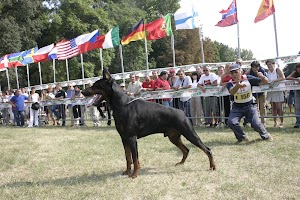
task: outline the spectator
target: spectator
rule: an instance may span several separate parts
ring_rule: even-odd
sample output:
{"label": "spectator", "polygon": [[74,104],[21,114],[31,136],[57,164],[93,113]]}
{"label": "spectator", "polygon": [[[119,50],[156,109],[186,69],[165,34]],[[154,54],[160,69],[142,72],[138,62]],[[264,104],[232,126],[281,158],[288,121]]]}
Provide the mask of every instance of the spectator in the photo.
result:
{"label": "spectator", "polygon": [[11,103],[14,109],[15,116],[17,125],[19,127],[25,127],[25,100],[28,100],[28,97],[22,94],[22,92],[19,88],[16,93],[10,100]]}
{"label": "spectator", "polygon": [[[154,85],[155,90],[170,90],[170,86],[168,80],[167,82],[168,74],[166,71],[162,71],[160,74],[159,78],[157,80]],[[163,105],[170,107],[171,105],[171,99],[169,98],[164,98],[166,99],[161,99],[162,106]]]}
{"label": "spectator", "polygon": [[[204,111],[205,125],[210,125],[210,127],[217,126],[218,124],[218,120],[216,119],[214,125],[212,120],[213,116],[217,116],[219,115],[218,111],[219,112],[217,100],[217,97],[213,96],[208,96],[210,97],[204,97],[204,105],[203,103]],[[204,74],[200,77],[200,79],[198,83],[198,86],[202,91],[204,94],[206,91],[205,86],[216,86],[218,85],[217,81],[217,77],[215,73],[211,73],[210,71],[210,67],[209,66],[205,66],[203,69]]]}
{"label": "spectator", "polygon": [[[179,70],[177,73],[179,77],[174,84],[173,89],[178,90],[191,88],[192,86],[192,81],[190,76],[186,76],[183,70]],[[189,117],[190,120],[193,125],[193,122],[191,118],[190,119],[191,115],[190,107],[191,97],[181,97],[179,103],[179,109],[183,110],[186,116]]]}
{"label": "spectator", "polygon": [[[221,118],[220,116],[224,109],[223,103],[220,101],[222,101],[222,97],[217,97],[217,101],[218,111],[216,114],[217,126],[219,123],[220,121],[221,123]],[[221,78],[225,72],[224,66],[220,65],[221,66],[218,66],[217,72],[216,76],[217,74],[217,84],[220,85],[221,79]]]}
{"label": "spectator", "polygon": [[137,82],[135,78],[135,74],[130,74],[130,81],[128,85],[127,91],[127,95],[134,97],[134,96],[138,95],[140,88],[141,90],[141,84],[140,86],[139,82]]}
{"label": "spectator", "polygon": [[[52,111],[56,117],[57,123],[58,126],[59,124],[59,120],[62,119],[62,126],[65,126],[66,124],[66,114],[65,105],[63,104],[58,104],[60,105],[56,105],[52,106]],[[62,99],[66,98],[66,94],[65,92],[60,85],[61,84],[57,84],[56,86],[56,90],[57,92],[55,96],[55,99]]]}
{"label": "spectator", "polygon": [[[74,118],[76,121],[76,125],[84,126],[84,113],[81,105],[73,105],[73,114]],[[74,86],[74,93],[72,97],[73,98],[82,98],[83,96],[79,87],[79,86],[75,85],[77,86]]]}
{"label": "spectator", "polygon": [[[151,79],[149,76],[145,76],[144,78],[144,82],[143,80],[141,91],[145,92],[146,91],[153,91],[154,89],[154,81],[152,80]],[[155,100],[153,99],[149,99],[146,101],[155,102]]]}
{"label": "spectator", "polygon": [[[202,107],[201,98],[200,96],[196,96],[191,98],[191,115],[193,119],[192,120],[194,125],[198,125],[200,128],[202,125],[201,118],[203,115],[203,111]],[[198,82],[200,77],[198,76],[197,72],[193,72],[192,75],[192,88],[197,88]]]}
{"label": "spectator", "polygon": [[[220,84],[222,86],[222,90],[224,90],[228,82],[231,80],[230,69],[231,64],[229,63],[228,62],[225,66],[224,73],[221,77]],[[225,127],[227,127],[228,123],[228,119],[230,112],[230,105],[231,100],[230,95],[225,95],[227,96],[223,96],[224,109],[225,123]]]}
{"label": "spectator", "polygon": [[29,101],[31,102],[30,107],[30,118],[28,128],[32,128],[34,125],[34,127],[38,127],[39,123],[38,114],[39,110],[33,109],[32,106],[34,103],[39,103],[40,98],[38,93],[36,93],[36,91],[35,87],[32,87],[31,90],[31,95],[29,97]]}
{"label": "spectator", "polygon": [[[296,122],[294,126],[294,128],[299,128],[300,126],[300,90],[295,90],[295,110],[296,118]],[[297,81],[300,85],[300,63],[297,63],[295,67],[295,71],[294,71],[285,79],[289,80],[292,80]]]}
{"label": "spectator", "polygon": [[[71,122],[71,126],[74,126],[74,119],[73,110],[73,106],[72,104],[68,104],[67,107],[69,115],[71,121],[69,122]],[[67,98],[72,98],[74,95],[74,89],[71,83],[68,83],[67,88]]]}
{"label": "spectator", "polygon": [[[174,85],[174,84],[178,78],[178,76],[176,74],[174,69],[170,69],[169,74],[171,75],[168,78],[168,82],[169,82],[171,89]],[[172,101],[172,107],[179,109],[179,98],[173,98]]]}
{"label": "spectator", "polygon": [[[54,105],[49,105],[51,106],[47,106],[48,114],[47,118],[48,118],[49,120],[50,116],[53,122],[53,125],[56,126],[57,124],[56,119],[55,121],[53,110],[52,112],[52,107],[56,106]],[[52,85],[49,85],[47,91],[46,99],[48,100],[52,100],[56,98],[55,97]]]}
{"label": "spectator", "polygon": [[[154,82],[154,85],[153,90],[155,90],[155,86],[156,82],[159,78],[158,76],[158,72],[159,71],[155,70],[153,71],[152,72],[152,78]],[[158,103],[162,104],[161,99],[155,99],[155,102]]]}
{"label": "spectator", "polygon": [[[3,111],[2,115],[4,119],[4,125],[8,125],[9,123],[9,108],[5,107],[7,108],[3,108],[2,113]],[[10,98],[9,93],[9,91],[5,91],[2,95],[2,102],[4,103],[8,103]]]}
{"label": "spectator", "polygon": [[[94,127],[95,126],[99,126],[100,125],[99,118],[99,114],[97,110],[97,107],[93,104],[89,105],[87,107],[88,112],[90,115],[93,122]],[[90,81],[88,83],[89,88],[90,87],[94,84]],[[94,98],[97,98],[97,95],[94,95]],[[72,109],[72,114],[73,112],[73,107]],[[105,116],[104,117],[105,119]]]}
{"label": "spectator", "polygon": [[138,74],[135,74],[135,80],[142,88],[142,84],[140,80],[140,73],[136,73]]}
{"label": "spectator", "polygon": [[292,111],[292,107],[295,107],[295,91],[294,90],[290,90],[288,94],[288,99],[287,103],[288,103],[290,114]]}
{"label": "spectator", "polygon": [[[283,109],[284,95],[283,91],[277,91],[273,92],[267,92],[267,98],[266,100],[271,103],[272,109],[272,113],[274,121],[274,127],[277,127],[277,114],[280,118],[281,124],[280,122],[279,128],[283,128],[284,124],[283,123]],[[280,68],[275,67],[275,61],[273,60],[268,60],[267,59],[266,64],[269,70],[267,74],[267,76],[271,85],[269,86],[271,87],[273,83],[280,81],[285,80],[285,76]]]}
{"label": "spectator", "polygon": [[[45,124],[49,124],[49,119],[50,121],[49,117],[49,113],[48,106],[44,106],[43,108],[43,112],[44,111],[46,115],[46,119]],[[47,89],[46,91],[45,89],[41,91],[41,99],[39,100],[43,101],[46,101],[47,99]]]}
{"label": "spectator", "polygon": [[202,76],[203,72],[203,70],[201,66],[197,66],[196,69],[197,74],[199,78]]}
{"label": "spectator", "polygon": [[[263,116],[266,116],[266,96],[264,92],[260,93],[253,93],[254,98],[255,97],[257,104],[258,102],[260,116],[262,116],[261,118],[261,123],[264,124],[265,124],[265,118]],[[263,69],[258,61],[254,61],[250,64],[251,68],[244,74],[249,75],[251,75],[257,77],[257,73],[260,72],[261,72],[263,76],[267,76],[267,75],[264,69]]]}
{"label": "spectator", "polygon": [[258,72],[256,77],[249,75],[242,75],[241,67],[237,64],[233,64],[230,69],[232,80],[226,84],[228,90],[230,94],[234,96],[234,102],[229,116],[228,123],[229,126],[233,131],[237,140],[237,143],[246,142],[250,142],[246,135],[244,131],[240,128],[240,120],[244,115],[256,132],[258,132],[263,140],[272,140],[272,138],[263,125],[259,120],[257,108],[257,105],[254,103],[252,93],[252,86],[258,86],[261,84],[267,84],[268,82],[267,77],[263,76],[261,72]]}

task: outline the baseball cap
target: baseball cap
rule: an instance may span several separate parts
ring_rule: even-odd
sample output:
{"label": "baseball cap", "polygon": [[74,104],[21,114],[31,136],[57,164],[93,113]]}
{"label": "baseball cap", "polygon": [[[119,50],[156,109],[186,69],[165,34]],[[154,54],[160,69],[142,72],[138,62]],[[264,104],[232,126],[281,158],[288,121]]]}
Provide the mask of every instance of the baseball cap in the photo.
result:
{"label": "baseball cap", "polygon": [[170,73],[175,73],[175,70],[174,69],[170,69],[169,72]]}
{"label": "baseball cap", "polygon": [[241,68],[239,64],[232,64],[230,67],[230,72],[233,71],[237,70]]}

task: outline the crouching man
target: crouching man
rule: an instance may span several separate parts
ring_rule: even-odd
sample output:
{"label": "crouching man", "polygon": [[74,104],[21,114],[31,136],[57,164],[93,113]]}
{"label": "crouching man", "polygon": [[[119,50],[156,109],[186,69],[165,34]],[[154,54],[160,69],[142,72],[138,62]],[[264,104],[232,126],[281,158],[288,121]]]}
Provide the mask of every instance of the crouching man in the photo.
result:
{"label": "crouching man", "polygon": [[258,86],[261,84],[267,84],[269,79],[260,72],[258,72],[256,77],[249,75],[242,75],[242,72],[240,66],[236,64],[234,64],[230,67],[230,71],[232,78],[226,85],[229,92],[233,96],[234,102],[232,106],[232,109],[229,116],[228,123],[229,126],[233,131],[237,140],[237,143],[246,142],[250,142],[240,125],[241,118],[245,116],[246,120],[251,123],[251,127],[257,132],[258,132],[263,140],[272,140],[271,135],[267,131],[262,123],[260,122],[256,104],[252,95],[252,86]]}

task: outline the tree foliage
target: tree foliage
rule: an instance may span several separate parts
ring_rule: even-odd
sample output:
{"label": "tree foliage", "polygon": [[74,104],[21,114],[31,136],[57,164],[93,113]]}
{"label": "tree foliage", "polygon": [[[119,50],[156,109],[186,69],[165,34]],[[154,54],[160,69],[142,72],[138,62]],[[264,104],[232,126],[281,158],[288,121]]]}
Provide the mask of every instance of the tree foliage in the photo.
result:
{"label": "tree foliage", "polygon": [[[36,46],[43,47],[52,43],[56,43],[64,39],[71,39],[82,34],[91,32],[96,29],[100,30],[101,34],[105,34],[115,25],[119,25],[121,38],[127,34],[129,29],[137,22],[142,19],[148,23],[168,13],[174,13],[179,7],[179,0],[101,0],[35,0],[25,1],[7,0],[0,3],[0,14],[1,20],[0,27],[1,41],[0,51],[1,55],[22,51]],[[175,49],[176,65],[182,65],[202,62],[200,47],[199,33],[199,29],[189,30],[181,30],[175,31],[174,21],[173,23],[173,30],[175,41]],[[173,54],[171,46],[171,37],[167,37],[156,41],[147,41],[149,68],[166,67],[173,66]],[[141,40],[122,46],[122,52],[125,71],[142,70],[146,70],[145,40]],[[215,41],[212,41],[208,36],[203,39],[205,62],[233,62],[237,57],[236,49]],[[84,54],[83,59],[84,71],[85,77],[101,76],[101,64],[99,56],[99,50],[95,50]],[[104,66],[109,67],[112,73],[121,73],[120,51],[119,48],[103,50],[103,62]],[[68,59],[70,79],[80,79],[82,76],[80,55],[69,60]],[[53,61],[41,62],[43,83],[52,83],[54,80]],[[66,61],[55,61],[56,81],[58,82],[67,80],[66,71]],[[40,84],[38,66],[35,62],[29,66],[31,86]],[[19,67],[18,72],[21,87],[27,86],[26,67]],[[253,54],[250,50],[242,49],[241,55],[243,60],[253,59]],[[11,86],[15,88],[16,79],[14,70],[9,70]],[[5,73],[0,73],[2,86],[6,85]]]}

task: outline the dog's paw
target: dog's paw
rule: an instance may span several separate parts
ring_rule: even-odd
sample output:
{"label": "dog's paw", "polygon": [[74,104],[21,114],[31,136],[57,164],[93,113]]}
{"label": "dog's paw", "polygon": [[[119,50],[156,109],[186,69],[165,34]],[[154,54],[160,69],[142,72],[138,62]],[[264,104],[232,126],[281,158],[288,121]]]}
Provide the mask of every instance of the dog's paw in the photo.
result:
{"label": "dog's paw", "polygon": [[131,172],[131,170],[127,170],[125,171],[124,172],[123,170],[122,175],[126,175],[130,176]]}

